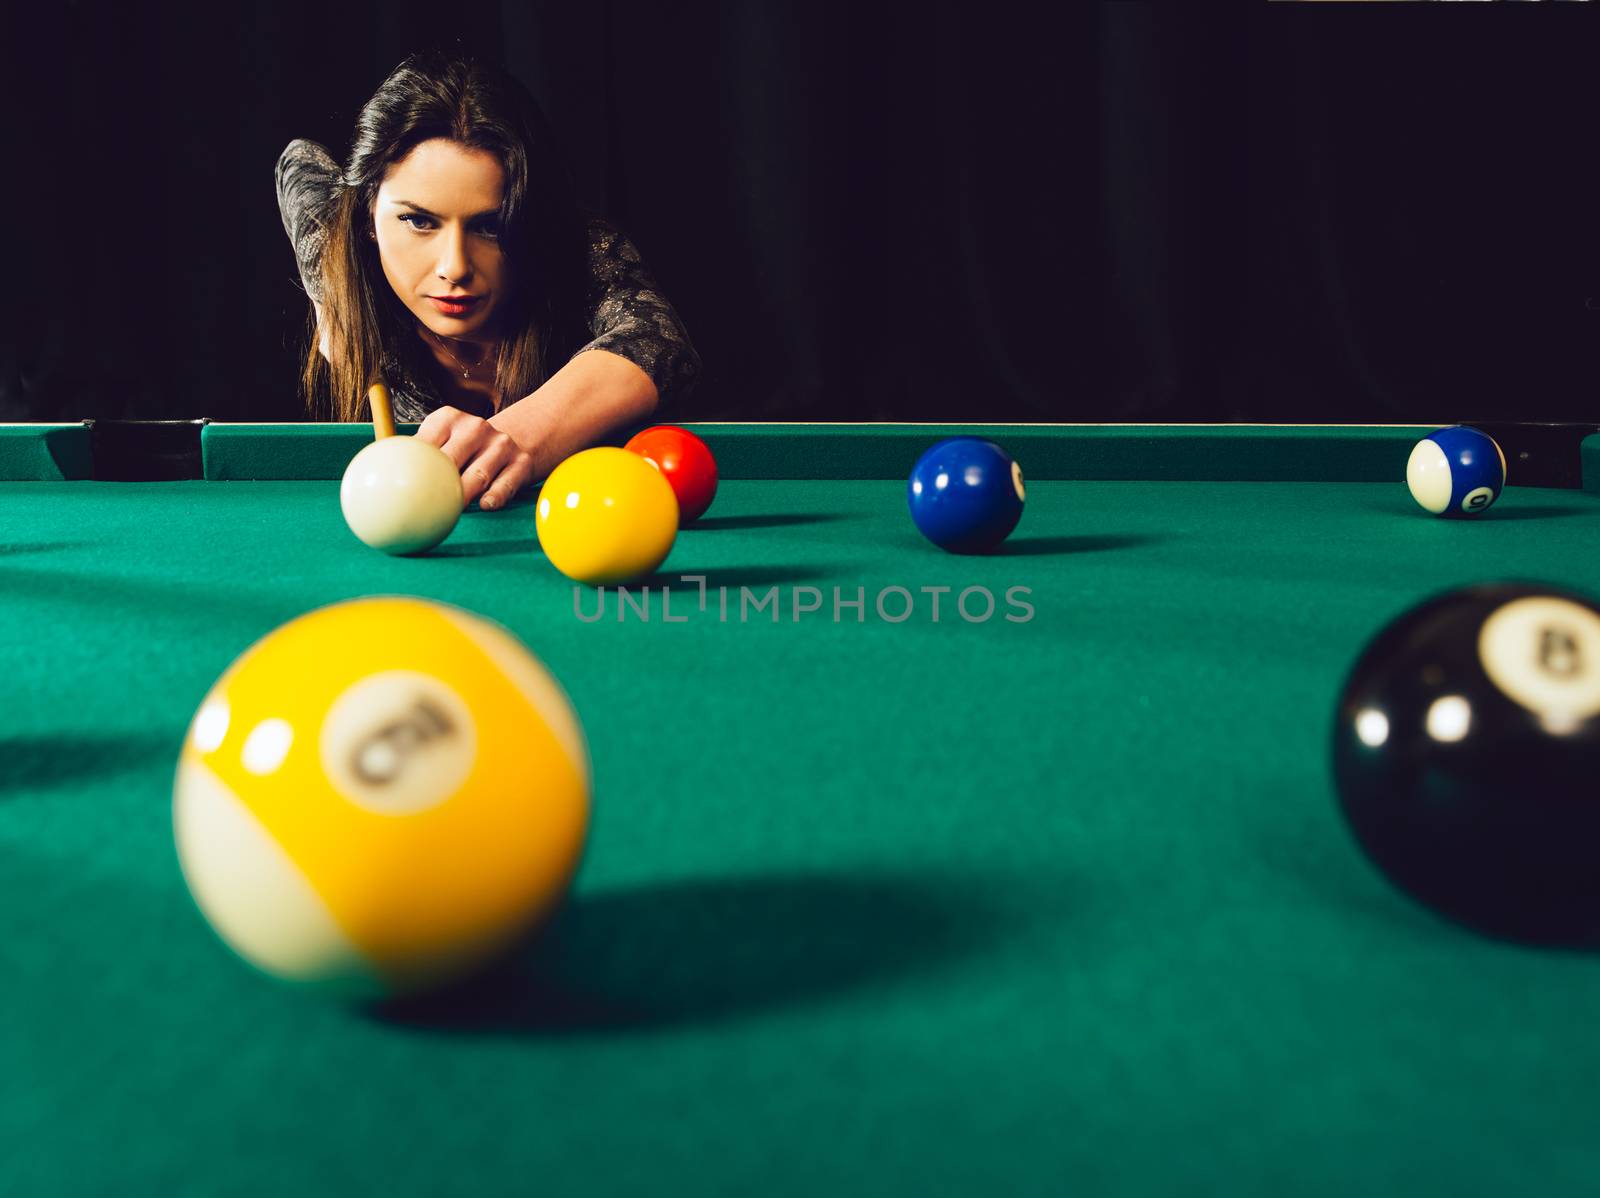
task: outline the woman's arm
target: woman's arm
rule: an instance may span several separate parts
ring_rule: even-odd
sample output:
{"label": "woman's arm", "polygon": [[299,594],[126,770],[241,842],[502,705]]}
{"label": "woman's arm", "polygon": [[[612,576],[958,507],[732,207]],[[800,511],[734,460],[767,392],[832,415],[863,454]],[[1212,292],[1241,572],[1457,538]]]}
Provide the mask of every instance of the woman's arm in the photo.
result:
{"label": "woman's arm", "polygon": [[281,219],[294,253],[303,289],[313,301],[320,300],[320,261],[327,237],[326,218],[334,197],[340,173],[339,165],[321,145],[306,139],[295,139],[282,151],[275,168],[275,188]]}
{"label": "woman's arm", "polygon": [[524,482],[545,477],[563,458],[596,443],[616,428],[645,421],[657,409],[658,389],[648,374],[628,359],[603,350],[590,350],[579,353],[535,392],[491,417],[488,424],[508,435],[529,453],[528,471],[519,478],[502,476],[490,490],[507,500]]}
{"label": "woman's arm", "polygon": [[476,501],[487,511],[504,506],[526,483],[543,478],[564,458],[597,442],[615,428],[645,420],[656,407],[657,390],[647,374],[627,359],[601,350],[580,352],[536,392],[485,420],[447,405],[428,413],[415,434],[421,441],[440,446],[461,471],[465,503]]}

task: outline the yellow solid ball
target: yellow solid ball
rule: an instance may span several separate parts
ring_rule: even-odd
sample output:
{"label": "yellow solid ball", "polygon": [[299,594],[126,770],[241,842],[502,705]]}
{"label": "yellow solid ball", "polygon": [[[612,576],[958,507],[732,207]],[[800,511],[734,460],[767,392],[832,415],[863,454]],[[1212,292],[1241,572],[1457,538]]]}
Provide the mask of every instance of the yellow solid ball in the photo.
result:
{"label": "yellow solid ball", "polygon": [[278,628],[238,657],[203,700],[183,742],[174,789],[174,834],[182,872],[201,914],[238,955],[273,977],[356,996],[379,996],[415,991],[452,980],[508,946],[558,904],[578,866],[589,820],[590,766],[581,725],[557,681],[513,635],[487,620],[442,604],[396,596],[355,600],[312,611]]}
{"label": "yellow solid ball", "polygon": [[341,508],[349,529],[365,544],[393,555],[423,553],[441,543],[455,527],[466,501],[458,469],[440,448],[411,436],[390,436],[373,441],[356,454],[344,473],[340,493]]}
{"label": "yellow solid ball", "polygon": [[536,525],[540,545],[553,565],[568,577],[591,586],[621,585],[651,574],[666,559],[674,543],[678,525],[678,503],[671,486],[655,466],[638,454],[614,447],[598,447],[579,452],[559,464],[545,482],[537,502]]}

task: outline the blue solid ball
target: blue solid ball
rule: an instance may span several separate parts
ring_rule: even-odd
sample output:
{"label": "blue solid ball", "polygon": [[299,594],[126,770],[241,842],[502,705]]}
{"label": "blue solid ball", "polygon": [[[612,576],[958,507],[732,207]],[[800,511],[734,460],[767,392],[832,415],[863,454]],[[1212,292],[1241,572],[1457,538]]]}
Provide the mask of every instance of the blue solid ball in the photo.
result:
{"label": "blue solid ball", "polygon": [[973,437],[951,437],[938,442],[921,455],[910,473],[907,499],[914,523],[929,540],[948,551],[958,553],[985,553],[997,547],[1017,525],[1026,499],[1021,470],[1005,451],[991,441]]}
{"label": "blue solid ball", "polygon": [[1493,504],[1503,490],[1506,482],[1505,458],[1497,443],[1485,433],[1465,425],[1439,430],[1418,442],[1408,460],[1407,481],[1411,493],[1420,506],[1436,515],[1451,517],[1478,515]]}

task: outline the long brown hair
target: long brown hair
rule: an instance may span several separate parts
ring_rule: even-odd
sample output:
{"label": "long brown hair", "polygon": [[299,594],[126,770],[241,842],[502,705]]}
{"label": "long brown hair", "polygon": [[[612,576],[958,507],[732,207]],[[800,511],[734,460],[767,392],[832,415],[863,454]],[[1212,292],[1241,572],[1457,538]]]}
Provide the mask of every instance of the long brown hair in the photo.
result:
{"label": "long brown hair", "polygon": [[386,172],[422,142],[439,137],[497,156],[506,176],[499,218],[499,243],[512,285],[500,302],[495,387],[506,403],[530,394],[582,344],[589,293],[586,223],[552,132],[535,100],[516,79],[492,64],[432,51],[410,56],[391,73],[359,113],[353,140],[328,218],[327,240],[321,257],[322,319],[329,337],[329,361],[316,349],[315,310],[311,315],[312,340],[299,386],[309,414],[341,421],[365,420],[365,394],[371,382],[426,378],[438,369],[415,332],[415,318],[387,283],[372,230],[371,207]]}

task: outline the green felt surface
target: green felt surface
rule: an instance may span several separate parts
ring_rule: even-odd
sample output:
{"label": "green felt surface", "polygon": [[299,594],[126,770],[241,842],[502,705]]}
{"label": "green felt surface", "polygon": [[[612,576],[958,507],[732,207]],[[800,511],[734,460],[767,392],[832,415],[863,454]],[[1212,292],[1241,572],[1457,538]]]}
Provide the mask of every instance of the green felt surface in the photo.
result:
{"label": "green felt surface", "polygon": [[[1332,705],[1347,666],[1386,619],[1439,588],[1506,576],[1600,591],[1600,497],[1516,488],[1476,523],[1425,518],[1399,484],[1036,482],[1009,553],[980,560],[939,554],[908,524],[901,480],[751,482],[732,480],[702,527],[683,533],[658,582],[703,573],[712,587],[779,589],[783,618],[742,621],[671,600],[683,623],[627,618],[577,619],[573,591],[534,550],[531,506],[470,514],[434,556],[392,560],[360,547],[341,524],[334,482],[0,485],[0,670],[9,700],[0,745],[0,1192],[23,1195],[622,1194],[1593,1194],[1600,1190],[1600,1137],[1595,1134],[1600,958],[1485,942],[1413,907],[1371,870],[1339,823],[1326,765]],[[369,592],[428,595],[496,618],[537,652],[567,688],[589,734],[597,794],[591,838],[572,902],[512,967],[450,998],[379,1013],[329,1004],[258,978],[216,943],[187,898],[170,841],[170,776],[185,725],[215,676],[254,639],[310,607]],[[923,587],[1029,587],[1030,621],[932,619]],[[896,586],[920,597],[911,620],[878,619],[871,598]],[[833,588],[868,597],[864,621],[833,621]],[[797,587],[817,588],[825,611],[791,619]]]}

